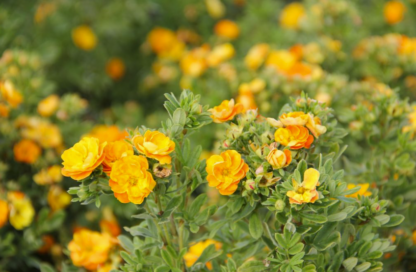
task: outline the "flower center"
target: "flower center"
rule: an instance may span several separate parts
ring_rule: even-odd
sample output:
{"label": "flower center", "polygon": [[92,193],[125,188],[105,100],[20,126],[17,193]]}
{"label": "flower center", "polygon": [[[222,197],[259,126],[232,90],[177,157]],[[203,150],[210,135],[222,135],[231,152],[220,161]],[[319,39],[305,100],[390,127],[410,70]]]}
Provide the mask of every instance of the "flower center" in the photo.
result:
{"label": "flower center", "polygon": [[130,176],[128,180],[128,182],[131,183],[129,184],[133,186],[137,185],[138,179],[136,177],[132,176]]}
{"label": "flower center", "polygon": [[228,176],[229,174],[229,170],[228,169],[224,169],[222,172],[223,177],[224,176]]}
{"label": "flower center", "polygon": [[299,194],[303,194],[308,190],[303,187],[299,187],[297,190],[297,193]]}

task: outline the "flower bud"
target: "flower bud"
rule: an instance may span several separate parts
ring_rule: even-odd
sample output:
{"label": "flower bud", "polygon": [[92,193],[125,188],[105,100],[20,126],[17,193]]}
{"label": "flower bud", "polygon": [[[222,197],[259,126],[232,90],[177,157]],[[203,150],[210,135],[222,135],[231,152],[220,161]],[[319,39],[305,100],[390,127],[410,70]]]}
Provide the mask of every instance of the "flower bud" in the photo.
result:
{"label": "flower bud", "polygon": [[275,204],[275,208],[277,212],[282,212],[284,210],[285,206],[286,206],[284,201],[280,199],[278,200],[277,200]]}
{"label": "flower bud", "polygon": [[371,205],[371,211],[374,213],[379,212],[381,207],[380,207],[379,203],[375,203]]}
{"label": "flower bud", "polygon": [[158,163],[153,166],[153,172],[156,177],[161,178],[165,178],[171,175],[172,171],[172,166],[170,165],[163,165]]}
{"label": "flower bud", "polygon": [[251,191],[255,189],[256,188],[256,184],[254,180],[250,179],[251,180],[247,180],[245,183],[245,188],[246,190]]}

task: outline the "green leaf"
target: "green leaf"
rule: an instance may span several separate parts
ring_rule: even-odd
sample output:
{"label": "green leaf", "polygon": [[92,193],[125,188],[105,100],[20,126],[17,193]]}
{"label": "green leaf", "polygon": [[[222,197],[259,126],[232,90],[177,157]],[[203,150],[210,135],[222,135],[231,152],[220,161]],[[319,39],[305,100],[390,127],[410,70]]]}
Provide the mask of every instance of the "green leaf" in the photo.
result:
{"label": "green leaf", "polygon": [[345,260],[344,260],[342,264],[344,268],[348,271],[352,271],[357,264],[358,262],[358,258],[354,257],[351,257],[349,258]]}
{"label": "green leaf", "polygon": [[137,226],[130,228],[125,228],[129,233],[130,231],[131,235],[136,236],[148,237],[156,239],[158,239],[158,238],[154,233],[149,230],[148,229]]}
{"label": "green leaf", "polygon": [[120,255],[123,259],[123,260],[127,262],[128,264],[133,265],[137,262],[133,260],[135,259],[131,259],[133,258],[127,253],[128,252],[122,251],[121,250]]}
{"label": "green leaf", "polygon": [[39,269],[40,267],[40,271],[43,272],[56,272],[56,270],[50,265],[46,263],[41,263]]}
{"label": "green leaf", "polygon": [[304,246],[304,244],[300,243],[297,244],[291,248],[289,249],[289,253],[290,255],[294,255],[297,254],[303,250]]}
{"label": "green leaf", "polygon": [[161,220],[164,219],[168,218],[177,207],[181,204],[183,199],[182,195],[181,195],[173,197],[170,201],[169,201],[161,218]]}
{"label": "green leaf", "polygon": [[191,219],[195,217],[195,216],[199,211],[206,201],[207,199],[207,195],[205,194],[200,194],[191,204],[188,210],[188,217]]}
{"label": "green leaf", "polygon": [[219,250],[217,251],[214,244],[213,244],[205,248],[205,249],[202,253],[198,259],[195,263],[194,266],[200,264],[204,264],[213,259],[221,255],[222,254],[222,250]]}
{"label": "green leaf", "polygon": [[301,216],[303,218],[316,223],[322,224],[326,222],[327,222],[327,217],[326,217],[323,215],[314,214],[310,214],[302,213]]}
{"label": "green leaf", "polygon": [[181,109],[182,108],[178,108],[174,111],[173,115],[172,120],[174,124],[178,124],[183,127],[185,125],[186,121],[186,114],[185,110]]}
{"label": "green leaf", "polygon": [[134,251],[134,247],[133,242],[126,236],[124,235],[120,235],[117,237],[119,241],[121,246],[126,250],[131,253]]}
{"label": "green leaf", "polygon": [[388,223],[384,224],[383,227],[394,227],[399,225],[404,221],[405,217],[403,215],[399,215],[398,214],[394,215],[391,215],[390,217],[390,221],[389,219]]}
{"label": "green leaf", "polygon": [[347,216],[348,214],[345,212],[338,212],[340,213],[333,214],[328,216],[328,220],[329,222],[340,221],[344,220]]}
{"label": "green leaf", "polygon": [[249,221],[249,230],[252,237],[257,240],[258,239],[262,236],[263,232],[263,229],[262,224],[258,217],[258,215],[254,213],[250,218]]}
{"label": "green leaf", "polygon": [[170,251],[165,250],[161,250],[161,255],[166,264],[171,268],[174,268],[175,266],[174,258],[173,257],[169,252]]}
{"label": "green leaf", "polygon": [[367,270],[371,267],[371,263],[369,262],[365,262],[355,267],[355,270],[358,272],[363,272]]}
{"label": "green leaf", "polygon": [[237,272],[258,272],[267,270],[264,265],[263,262],[259,261],[249,261],[244,263],[238,268]]}

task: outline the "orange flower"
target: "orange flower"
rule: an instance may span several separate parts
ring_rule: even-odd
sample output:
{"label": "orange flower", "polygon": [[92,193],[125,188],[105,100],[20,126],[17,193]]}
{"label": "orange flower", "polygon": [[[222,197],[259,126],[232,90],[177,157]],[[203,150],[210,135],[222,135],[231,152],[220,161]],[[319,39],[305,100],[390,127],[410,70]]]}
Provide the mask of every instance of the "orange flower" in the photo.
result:
{"label": "orange flower", "polygon": [[321,121],[319,117],[314,117],[312,113],[309,113],[308,115],[309,117],[306,126],[316,138],[325,133],[327,129],[326,128],[326,127],[321,125]]}
{"label": "orange flower", "polygon": [[79,48],[83,50],[88,51],[93,50],[96,46],[98,41],[96,36],[92,29],[89,26],[85,25],[81,25],[72,30],[72,38],[75,45]]}
{"label": "orange flower", "polygon": [[[313,70],[311,66],[305,63],[300,62],[296,62],[295,64],[288,69],[283,71],[279,71],[279,72],[288,77],[298,77],[305,78],[313,75],[314,70]],[[318,71],[320,70],[315,70]]]}
{"label": "orange flower", "polygon": [[404,4],[400,1],[393,0],[386,3],[385,2],[384,9],[384,18],[387,23],[391,25],[396,24],[402,21],[404,16],[405,11],[406,13],[406,8]]}
{"label": "orange flower", "polygon": [[13,149],[14,153],[14,157],[17,162],[22,162],[30,164],[32,164],[37,161],[38,158],[41,153],[41,149],[36,143],[31,140],[25,139],[24,139],[15,144],[15,145]]}
{"label": "orange flower", "polygon": [[55,95],[51,95],[39,102],[37,110],[40,115],[44,117],[48,117],[55,113],[59,106],[60,101],[59,96]]}
{"label": "orange flower", "polygon": [[9,115],[9,111],[10,111],[7,105],[6,105],[2,103],[0,103],[0,117],[5,117],[6,119]]}
{"label": "orange flower", "polygon": [[111,58],[107,63],[105,68],[106,72],[107,75],[114,80],[118,80],[122,78],[124,76],[125,72],[125,66],[123,61],[119,58]]}
{"label": "orange flower", "polygon": [[233,119],[235,115],[242,113],[244,109],[244,105],[237,103],[235,104],[233,99],[229,100],[224,100],[220,105],[208,110],[212,113],[211,117],[215,123],[222,123]]}
{"label": "orange flower", "polygon": [[239,35],[240,31],[238,25],[234,22],[230,20],[221,20],[215,25],[214,30],[215,34],[220,37],[232,40],[236,39]]}
{"label": "orange flower", "polygon": [[21,93],[14,88],[13,84],[9,81],[1,82],[0,80],[0,93],[3,98],[4,98],[12,108],[15,108],[21,104],[23,100],[23,97]]}
{"label": "orange flower", "polygon": [[125,203],[131,202],[135,204],[141,204],[144,200],[152,191],[156,184],[150,172],[147,171],[149,167],[147,159],[144,156],[128,155],[115,162],[110,175],[110,182],[109,184],[115,196],[120,202]]}
{"label": "orange flower", "polygon": [[208,66],[206,58],[209,52],[209,47],[207,46],[201,46],[203,47],[196,48],[189,52],[183,56],[180,62],[180,67],[183,73],[184,74],[193,77],[198,77],[202,75],[206,70]]}
{"label": "orange flower", "polygon": [[308,121],[309,119],[309,115],[308,115],[303,112],[291,112],[286,114],[286,113],[281,115],[279,118],[281,122],[284,126],[297,125],[301,126],[305,125]]}
{"label": "orange flower", "polygon": [[107,233],[113,237],[117,237],[121,234],[121,230],[116,218],[113,213],[113,212],[109,206],[107,206],[102,209],[103,218],[100,222],[100,228],[103,233]]}
{"label": "orange flower", "polygon": [[54,238],[50,235],[45,235],[43,236],[42,237],[43,244],[37,251],[37,252],[43,254],[47,253],[51,249],[55,242]]}
{"label": "orange flower", "polygon": [[310,148],[310,146],[313,142],[314,139],[312,135],[310,135],[308,129],[302,126],[296,125],[291,125],[284,128],[278,128],[275,133],[275,141],[285,146],[287,146],[293,149]]}
{"label": "orange flower", "polygon": [[71,200],[71,196],[59,186],[51,186],[48,193],[47,198],[48,203],[52,210],[53,211],[55,211],[60,210],[65,208],[70,204]]}
{"label": "orange flower", "polygon": [[101,143],[97,138],[88,137],[84,137],[81,141],[77,143],[71,148],[67,150],[63,153],[61,157],[63,161],[62,175],[64,176],[73,178],[75,180],[81,180],[87,177],[101,164],[105,157],[104,149],[108,142]]}
{"label": "orange flower", "polygon": [[249,170],[248,165],[244,161],[241,156],[237,151],[232,150],[228,150],[223,152],[219,155],[214,155],[210,157],[207,161],[206,171],[208,172],[207,180],[210,187],[216,187],[222,195],[231,195],[237,190],[240,180],[244,178]]}
{"label": "orange flower", "polygon": [[212,67],[216,67],[223,62],[228,60],[232,58],[235,54],[235,50],[231,43],[226,43],[217,46],[213,48],[213,49],[207,57],[207,61],[208,65]]}
{"label": "orange flower", "polygon": [[8,219],[9,210],[8,203],[7,201],[0,199],[0,228],[1,228],[7,223]]}
{"label": "orange flower", "polygon": [[153,52],[157,54],[159,57],[172,60],[178,60],[182,56],[185,46],[176,36],[174,32],[166,28],[156,27],[148,34],[147,39]]}
{"label": "orange flower", "polygon": [[110,237],[108,235],[93,231],[82,229],[74,234],[73,240],[69,243],[68,248],[70,252],[70,257],[72,261],[75,266],[84,267],[89,270],[93,270],[98,268],[106,262],[109,256],[109,252],[112,245]]}
{"label": "orange flower", "polygon": [[132,155],[134,154],[133,147],[128,143],[122,140],[118,141],[111,142],[106,146],[105,151],[105,157],[103,163],[103,171],[109,175],[110,175],[111,169],[114,163],[121,158],[128,155]]}
{"label": "orange flower", "polygon": [[270,66],[273,67],[279,72],[289,71],[296,63],[297,61],[296,56],[290,52],[286,50],[275,50],[270,53],[266,61],[266,66]]}
{"label": "orange flower", "polygon": [[264,43],[260,44],[258,44],[252,47],[249,51],[244,60],[247,67],[252,70],[257,70],[263,63],[269,52],[269,45]]}
{"label": "orange flower", "polygon": [[[185,261],[187,267],[191,267],[198,259],[206,248],[211,245],[215,245],[216,250],[220,250],[222,248],[222,244],[221,243],[211,239],[206,240],[198,242],[198,243],[191,245],[187,253],[183,257]],[[212,264],[209,262],[207,262],[206,265],[209,270],[212,270]]]}
{"label": "orange flower", "polygon": [[125,139],[128,135],[127,131],[123,130],[120,130],[117,126],[113,125],[112,126],[104,125],[97,125],[86,135],[84,136],[88,137],[92,137],[96,138],[100,140],[100,142],[111,142],[119,140]]}
{"label": "orange flower", "polygon": [[293,2],[284,7],[280,15],[280,23],[283,28],[292,29],[294,30],[299,29],[300,23],[300,22],[305,15],[305,10],[304,6],[300,3],[296,2]]}
{"label": "orange flower", "polygon": [[158,131],[153,131],[147,130],[144,135],[137,135],[133,137],[132,141],[134,145],[137,149],[139,153],[143,154],[147,157],[152,158],[158,160],[162,164],[171,164],[171,158],[169,154],[175,150],[175,143],[168,137],[162,133]]}
{"label": "orange flower", "polygon": [[308,168],[304,173],[304,181],[300,184],[297,183],[296,180],[292,179],[293,186],[295,191],[288,191],[287,194],[290,204],[294,204],[313,203],[319,199],[319,195],[315,187],[319,185],[320,172],[313,168]]}
{"label": "orange flower", "polygon": [[292,158],[290,150],[286,149],[283,151],[276,149],[272,149],[268,155],[267,158],[267,160],[273,168],[274,169],[278,169],[286,167],[291,163]]}

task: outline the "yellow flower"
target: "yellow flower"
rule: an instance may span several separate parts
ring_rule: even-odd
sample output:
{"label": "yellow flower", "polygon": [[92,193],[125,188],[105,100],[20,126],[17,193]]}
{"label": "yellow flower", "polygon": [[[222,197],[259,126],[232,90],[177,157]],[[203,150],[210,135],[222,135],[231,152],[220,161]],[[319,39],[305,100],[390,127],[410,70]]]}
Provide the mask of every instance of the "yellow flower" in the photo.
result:
{"label": "yellow flower", "polygon": [[89,176],[103,161],[105,156],[104,149],[108,142],[101,143],[97,138],[84,137],[81,141],[77,143],[71,148],[67,150],[63,153],[61,157],[63,161],[62,175],[64,176],[73,178],[75,180],[80,180],[85,178]]}
{"label": "yellow flower", "polygon": [[113,125],[112,126],[104,125],[97,125],[84,137],[92,137],[96,138],[100,140],[100,142],[111,142],[125,139],[128,135],[127,131],[123,130],[120,130],[117,126]]}
{"label": "yellow flower", "polygon": [[211,112],[211,117],[215,123],[221,123],[232,120],[233,119],[235,115],[242,113],[244,109],[244,105],[237,103],[235,104],[233,99],[229,100],[224,100],[220,105],[208,110]]}
{"label": "yellow flower", "polygon": [[5,117],[6,119],[9,115],[9,111],[10,111],[8,106],[2,103],[0,103],[0,117]]}
{"label": "yellow flower", "polygon": [[[195,244],[191,246],[190,247],[187,253],[183,257],[185,261],[187,267],[191,267],[198,259],[206,248],[211,245],[215,245],[215,247],[217,251],[221,249],[222,248],[222,244],[221,243],[211,239],[207,239],[209,240],[202,241]],[[209,270],[212,270],[212,264],[209,262],[207,262],[206,265]]]}
{"label": "yellow flower", "polygon": [[72,30],[72,38],[75,45],[79,48],[83,50],[88,51],[93,50],[96,46],[98,41],[96,36],[92,29],[89,26],[85,25],[81,25]]}
{"label": "yellow flower", "polygon": [[132,141],[134,145],[137,149],[139,153],[143,154],[149,158],[155,159],[162,164],[171,164],[171,158],[169,154],[175,150],[175,143],[168,137],[162,133],[158,131],[153,131],[147,130],[144,135],[137,135],[133,137]]}
{"label": "yellow flower", "polygon": [[22,162],[30,164],[32,164],[36,162],[41,153],[41,149],[36,143],[32,141],[27,139],[24,139],[15,144],[13,149],[14,155],[15,160],[18,162]]}
{"label": "yellow flower", "polygon": [[9,210],[8,203],[7,201],[0,199],[0,228],[1,228],[7,223],[8,219]]}
{"label": "yellow flower", "polygon": [[6,81],[4,82],[0,81],[0,93],[4,100],[6,100],[11,107],[15,108],[21,104],[23,100],[23,97],[20,92],[15,89],[13,85],[10,81]]}
{"label": "yellow flower", "polygon": [[109,256],[109,252],[112,246],[112,243],[109,235],[85,229],[82,229],[74,234],[73,240],[68,244],[68,248],[70,252],[70,257],[72,261],[75,266],[84,267],[89,270],[93,270],[98,268],[103,265],[107,261]]}
{"label": "yellow flower", "polygon": [[148,34],[147,39],[153,52],[157,54],[161,58],[172,60],[178,60],[182,56],[185,49],[185,44],[180,41],[176,36],[174,32],[166,28],[156,27]]}
{"label": "yellow flower", "polygon": [[258,93],[265,89],[266,85],[266,83],[263,79],[257,78],[255,78],[249,83],[249,87],[252,93]]}
{"label": "yellow flower", "polygon": [[321,121],[319,117],[314,117],[312,113],[309,113],[308,115],[309,117],[306,126],[316,138],[325,133],[327,129],[326,128],[326,127],[321,125]]}
{"label": "yellow flower", "polygon": [[213,48],[213,49],[210,53],[207,58],[207,62],[209,66],[214,67],[216,67],[223,62],[228,60],[232,58],[235,54],[235,50],[231,43],[226,43],[217,46]]}
{"label": "yellow flower", "polygon": [[249,170],[248,165],[244,161],[241,156],[237,151],[233,150],[228,150],[223,152],[219,155],[214,155],[209,158],[207,162],[206,170],[208,174],[207,179],[209,187],[216,187],[222,195],[231,195],[237,190],[240,180],[244,178]]}
{"label": "yellow flower", "polygon": [[44,117],[48,117],[55,113],[59,106],[60,101],[59,96],[55,95],[51,95],[47,97],[39,102],[38,107],[37,109],[39,114]]}
{"label": "yellow flower", "polygon": [[275,133],[275,141],[283,145],[283,146],[287,146],[293,149],[310,148],[310,146],[313,142],[314,139],[312,135],[310,135],[308,129],[302,126],[296,125],[291,125],[284,128],[278,128]]}
{"label": "yellow flower", "polygon": [[22,127],[21,133],[22,137],[38,142],[43,148],[51,148],[58,147],[62,145],[62,136],[60,132],[59,127],[55,125],[50,123],[49,121],[34,117],[27,118],[23,117],[23,118],[15,122],[18,127]]}
{"label": "yellow flower", "polygon": [[69,205],[71,201],[71,196],[66,192],[59,186],[51,186],[48,193],[47,198],[48,203],[52,210],[53,211],[55,211],[63,209]]}
{"label": "yellow flower", "polygon": [[114,80],[118,80],[122,78],[124,76],[125,72],[125,66],[123,61],[119,58],[111,58],[107,63],[105,69],[107,75]]}
{"label": "yellow flower", "polygon": [[319,195],[315,187],[319,185],[320,172],[313,168],[308,168],[304,173],[304,181],[299,185],[293,178],[292,180],[294,191],[288,191],[287,194],[290,204],[294,204],[313,203],[319,199]]}
{"label": "yellow flower", "polygon": [[370,185],[369,183],[366,183],[362,184],[356,184],[358,185],[352,184],[348,184],[347,189],[348,190],[352,189],[358,186],[362,187],[356,193],[348,195],[345,196],[347,197],[358,198],[358,196],[371,196],[372,194],[371,192],[367,191]]}
{"label": "yellow flower", "polygon": [[15,229],[20,230],[24,228],[29,226],[32,222],[35,214],[35,211],[30,200],[30,199],[20,194],[15,197],[11,197],[10,213],[9,218],[10,223]]}
{"label": "yellow flower", "polygon": [[385,2],[384,9],[384,18],[387,23],[391,25],[396,24],[402,21],[404,16],[405,11],[406,13],[406,8],[404,4],[400,1],[393,0],[386,3]]}
{"label": "yellow flower", "polygon": [[291,163],[292,158],[290,150],[286,149],[283,151],[276,149],[272,149],[268,155],[267,158],[267,160],[273,168],[274,169],[278,169],[286,167]]}
{"label": "yellow flower", "polygon": [[294,66],[297,61],[296,56],[290,52],[286,50],[275,50],[270,53],[266,61],[266,66],[273,67],[279,72],[288,71]]}
{"label": "yellow flower", "polygon": [[34,175],[33,180],[39,185],[46,185],[60,182],[62,179],[61,168],[59,165],[55,165],[53,166],[52,166],[47,169],[42,169],[41,171]]}
{"label": "yellow flower", "polygon": [[238,25],[234,22],[230,20],[221,20],[215,25],[214,30],[215,34],[220,37],[223,38],[227,39],[232,40],[236,39],[239,35],[240,31]]}
{"label": "yellow flower", "polygon": [[248,88],[246,90],[245,86],[243,86],[243,88],[240,87],[239,94],[236,99],[237,104],[235,105],[239,105],[239,104],[243,105],[243,111],[254,110],[258,108],[253,94],[249,88],[249,85],[247,84],[241,84],[244,85],[247,85]]}
{"label": "yellow flower", "polygon": [[193,77],[198,77],[202,75],[206,70],[208,66],[206,58],[209,52],[209,48],[206,46],[201,46],[203,47],[196,48],[189,52],[183,56],[180,62],[180,67],[184,75],[187,75]]}
{"label": "yellow flower", "polygon": [[147,171],[149,167],[147,159],[143,156],[129,155],[120,159],[114,163],[110,176],[110,180],[109,184],[115,196],[120,202],[125,203],[131,202],[135,204],[141,204],[144,200],[152,191],[156,184],[151,173]]}
{"label": "yellow flower", "polygon": [[258,44],[252,47],[249,51],[244,60],[245,64],[249,69],[253,70],[257,70],[263,63],[269,52],[269,45],[264,43],[260,44]]}
{"label": "yellow flower", "polygon": [[299,29],[300,23],[300,22],[305,15],[305,10],[304,6],[300,3],[296,2],[293,2],[284,7],[280,15],[280,23],[283,28],[292,29],[294,30]]}
{"label": "yellow flower", "polygon": [[121,234],[121,230],[116,218],[113,213],[110,207],[106,206],[105,208],[104,206],[102,213],[104,218],[100,220],[100,228],[103,233],[107,233],[113,237],[117,237]]}
{"label": "yellow flower", "polygon": [[133,155],[134,153],[133,147],[128,143],[122,140],[118,141],[111,142],[106,146],[105,151],[105,157],[103,163],[103,171],[109,175],[110,175],[113,164],[118,160],[125,156],[129,155]]}
{"label": "yellow flower", "polygon": [[286,114],[286,113],[281,115],[279,118],[281,122],[284,126],[297,125],[301,126],[306,125],[309,119],[309,115],[308,115],[303,112],[291,112]]}
{"label": "yellow flower", "polygon": [[223,3],[219,0],[205,0],[205,3],[208,13],[212,18],[217,19],[223,17],[225,13],[225,7]]}

